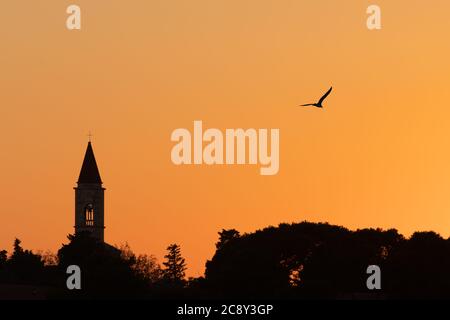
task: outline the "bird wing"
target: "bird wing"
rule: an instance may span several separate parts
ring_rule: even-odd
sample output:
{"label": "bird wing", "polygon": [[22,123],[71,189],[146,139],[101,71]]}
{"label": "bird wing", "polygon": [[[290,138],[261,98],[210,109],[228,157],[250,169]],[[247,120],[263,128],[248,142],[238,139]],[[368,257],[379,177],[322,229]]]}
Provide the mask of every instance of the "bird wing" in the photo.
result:
{"label": "bird wing", "polygon": [[318,103],[320,106],[322,103],[331,92],[333,88],[332,86],[320,99]]}
{"label": "bird wing", "polygon": [[302,106],[315,106],[315,104],[305,104],[303,105],[299,105]]}

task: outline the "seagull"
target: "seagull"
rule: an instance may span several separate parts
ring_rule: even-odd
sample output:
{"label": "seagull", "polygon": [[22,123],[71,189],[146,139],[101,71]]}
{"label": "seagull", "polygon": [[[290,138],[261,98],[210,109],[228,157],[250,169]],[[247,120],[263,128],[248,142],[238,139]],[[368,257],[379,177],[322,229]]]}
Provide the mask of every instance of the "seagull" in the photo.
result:
{"label": "seagull", "polygon": [[317,103],[308,104],[300,105],[303,106],[313,106],[319,108],[323,108],[322,102],[323,104],[323,102],[331,92],[333,88],[332,86],[320,99]]}

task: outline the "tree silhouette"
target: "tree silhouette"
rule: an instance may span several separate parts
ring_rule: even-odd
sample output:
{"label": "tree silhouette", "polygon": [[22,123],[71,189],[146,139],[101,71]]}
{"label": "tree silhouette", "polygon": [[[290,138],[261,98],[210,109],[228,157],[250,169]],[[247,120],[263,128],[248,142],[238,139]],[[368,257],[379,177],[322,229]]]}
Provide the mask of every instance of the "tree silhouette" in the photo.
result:
{"label": "tree silhouette", "polygon": [[81,232],[77,234],[68,236],[70,243],[64,246],[58,251],[59,267],[62,273],[65,273],[66,268],[70,265],[75,265],[79,266],[81,270],[83,283],[81,292],[65,292],[66,294],[81,298],[130,298],[137,297],[145,291],[145,284],[137,277],[132,268],[134,261],[133,259],[124,259],[121,255],[120,250],[97,240],[90,236],[90,232]]}
{"label": "tree silhouette", "polygon": [[161,280],[162,272],[161,268],[156,259],[153,255],[147,255],[143,254],[136,256],[131,249],[127,243],[119,247],[121,254],[122,259],[126,260],[130,262],[132,268],[136,275],[149,284],[154,284]]}
{"label": "tree silhouette", "polygon": [[301,275],[302,280],[300,284],[305,293],[312,294],[316,293],[331,298],[342,295],[365,292],[367,289],[364,279],[367,278],[366,270],[369,265],[382,265],[393,247],[404,239],[396,230],[383,231],[379,229],[365,229],[354,231],[344,230],[327,239],[326,235],[322,236],[324,241],[320,241],[313,249],[308,257],[303,264],[303,268]]}
{"label": "tree silhouette", "polygon": [[5,250],[1,250],[0,253],[0,283],[5,282],[6,282],[7,277],[6,270],[8,257],[7,255],[7,251]]}
{"label": "tree silhouette", "polygon": [[44,278],[44,264],[42,261],[40,256],[35,254],[30,250],[24,250],[21,246],[21,241],[16,238],[13,245],[13,252],[11,256],[7,262],[7,267],[9,270],[10,275],[9,276],[11,282],[27,284],[37,284],[41,283]]}
{"label": "tree silhouette", "polygon": [[216,249],[218,250],[222,249],[225,245],[231,241],[239,238],[240,237],[240,233],[237,230],[233,229],[228,230],[224,229],[223,228],[221,232],[219,232],[219,240],[216,244]]}
{"label": "tree silhouette", "polygon": [[168,253],[163,257],[166,259],[163,263],[164,267],[163,272],[163,279],[171,285],[180,286],[184,285],[185,280],[185,276],[186,264],[184,259],[181,254],[181,247],[177,244],[172,244],[167,247]]}
{"label": "tree silhouette", "polygon": [[450,239],[445,240],[439,235],[433,232],[415,232],[409,240],[404,241],[392,250],[391,254],[382,267],[384,277],[385,289],[394,298],[411,298],[415,299],[420,298],[450,298]]}
{"label": "tree silhouette", "polygon": [[0,268],[4,267],[6,265],[7,259],[7,251],[5,250],[1,250],[0,253]]}
{"label": "tree silhouette", "polygon": [[[148,255],[135,255],[127,244],[118,249],[98,240],[83,232],[68,236],[69,243],[62,246],[56,259],[52,253],[36,254],[23,248],[19,239],[15,239],[11,256],[4,250],[0,251],[0,283],[22,287],[36,286],[49,288],[53,298],[161,298],[165,299],[202,298],[310,298],[329,299],[368,296],[392,298],[450,298],[450,241],[433,232],[416,232],[408,240],[395,230],[367,229],[352,231],[343,227],[320,223],[301,222],[270,227],[241,235],[236,229],[222,229],[219,233],[215,254],[207,263],[204,277],[185,279],[186,263],[178,243],[168,246],[162,270],[155,257]],[[375,293],[366,288],[367,270],[368,265],[378,265],[382,273],[382,290]],[[66,290],[66,270],[69,265],[79,265],[82,275],[82,290]]]}
{"label": "tree silhouette", "polygon": [[367,266],[371,264],[383,264],[389,256],[390,251],[402,241],[403,237],[394,230],[383,231],[378,229],[368,229],[352,231],[342,227],[327,224],[302,222],[297,224],[282,224],[277,227],[271,227],[238,237],[235,232],[231,233],[220,232],[216,253],[211,260],[207,262],[205,274],[206,288],[212,292],[226,297],[243,298],[267,298],[300,297],[334,298],[350,293],[367,291],[365,284]]}

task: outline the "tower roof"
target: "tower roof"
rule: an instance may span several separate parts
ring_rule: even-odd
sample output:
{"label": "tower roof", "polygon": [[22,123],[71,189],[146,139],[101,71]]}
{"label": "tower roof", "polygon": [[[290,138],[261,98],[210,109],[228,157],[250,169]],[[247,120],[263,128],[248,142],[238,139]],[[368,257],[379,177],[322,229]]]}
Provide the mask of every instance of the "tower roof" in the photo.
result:
{"label": "tower roof", "polygon": [[100,174],[97,165],[92,147],[91,143],[89,140],[85,155],[80,173],[78,180],[78,184],[83,183],[93,183],[102,184]]}

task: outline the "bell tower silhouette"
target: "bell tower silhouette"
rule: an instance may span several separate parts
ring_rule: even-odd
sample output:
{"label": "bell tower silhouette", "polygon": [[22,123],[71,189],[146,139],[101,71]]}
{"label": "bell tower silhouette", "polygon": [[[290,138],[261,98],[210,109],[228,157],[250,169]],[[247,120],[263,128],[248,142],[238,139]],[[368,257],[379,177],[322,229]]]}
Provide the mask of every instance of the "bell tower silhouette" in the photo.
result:
{"label": "bell tower silhouette", "polygon": [[91,232],[91,236],[104,243],[104,194],[105,188],[103,188],[100,175],[95,158],[91,143],[89,140],[84,158],[77,184],[77,187],[74,188],[75,192],[75,234],[85,231]]}

